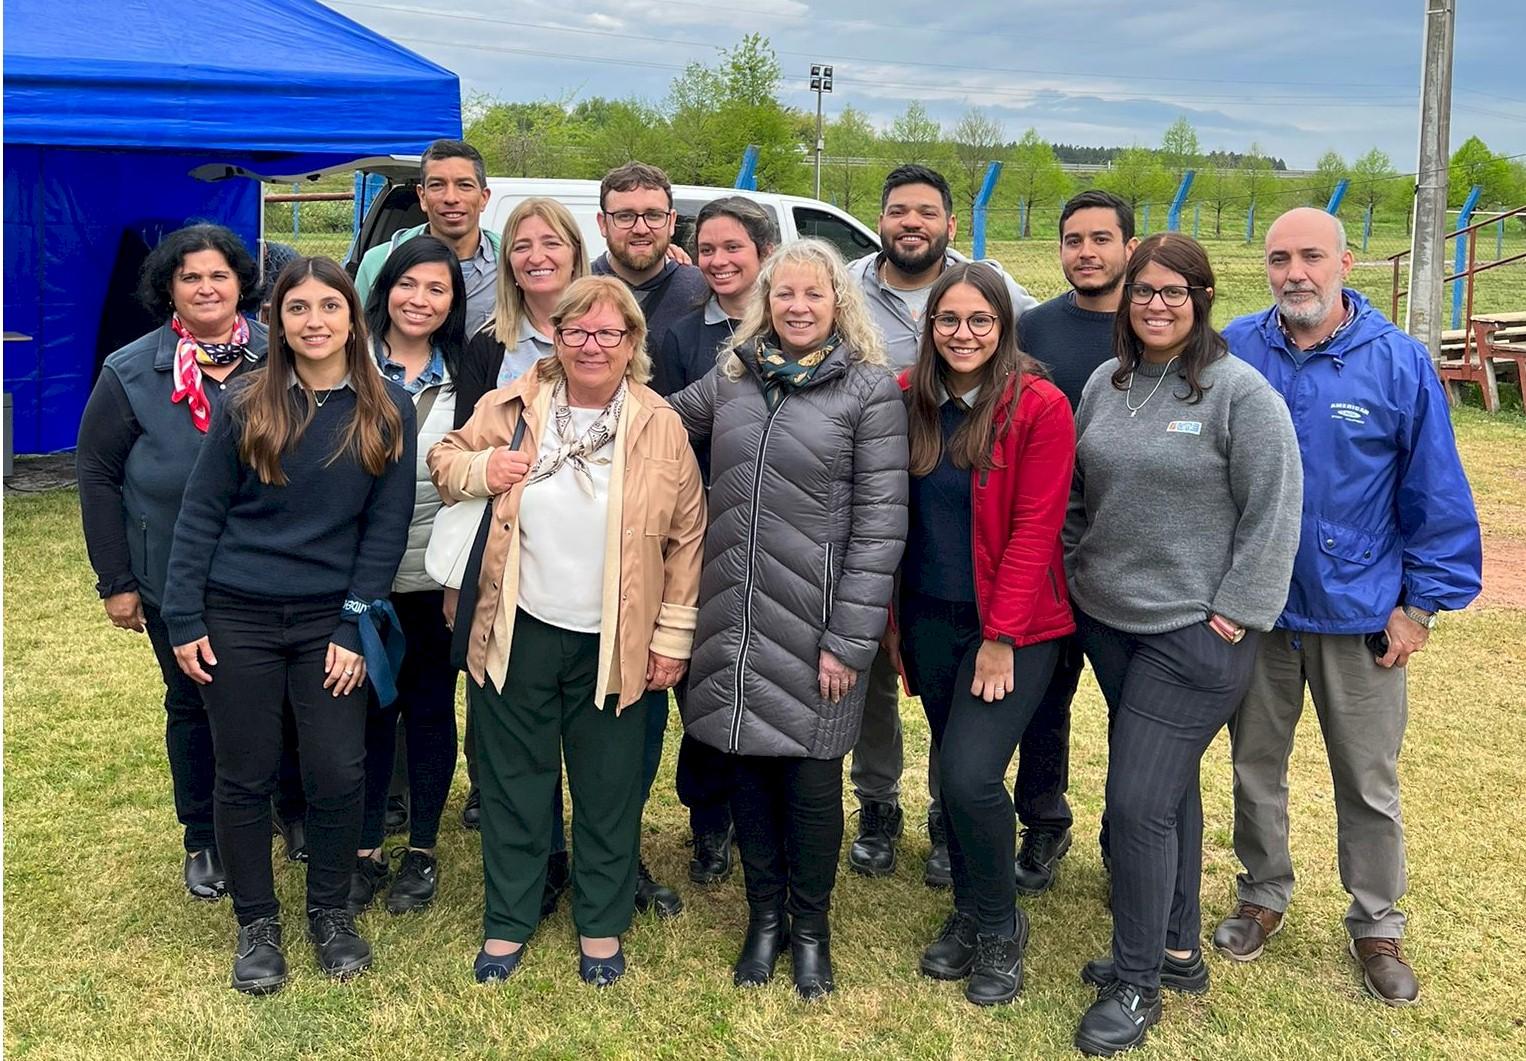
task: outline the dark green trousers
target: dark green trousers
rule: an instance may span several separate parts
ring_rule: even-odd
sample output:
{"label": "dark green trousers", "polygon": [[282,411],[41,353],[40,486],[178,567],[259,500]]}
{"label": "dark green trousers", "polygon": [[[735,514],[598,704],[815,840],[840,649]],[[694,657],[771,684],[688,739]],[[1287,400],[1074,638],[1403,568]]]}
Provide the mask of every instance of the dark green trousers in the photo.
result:
{"label": "dark green trousers", "polygon": [[537,925],[551,845],[554,793],[563,759],[572,800],[572,913],[578,932],[588,937],[619,936],[629,927],[633,914],[642,796],[642,756],[646,706],[640,699],[617,716],[612,695],[601,709],[592,702],[598,667],[598,635],[554,628],[521,610],[517,613],[504,692],[467,680],[475,718],[482,810],[481,827],[485,892],[484,936],[526,943]]}

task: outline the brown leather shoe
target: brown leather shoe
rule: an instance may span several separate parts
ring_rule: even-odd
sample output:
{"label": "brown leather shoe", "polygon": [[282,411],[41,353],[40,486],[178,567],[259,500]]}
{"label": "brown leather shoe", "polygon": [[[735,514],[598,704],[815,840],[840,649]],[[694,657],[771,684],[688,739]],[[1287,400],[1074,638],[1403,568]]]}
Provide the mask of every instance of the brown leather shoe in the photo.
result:
{"label": "brown leather shoe", "polygon": [[1234,913],[1220,922],[1213,935],[1213,946],[1225,957],[1238,962],[1249,962],[1260,958],[1267,940],[1282,928],[1284,914],[1242,899],[1237,905]]}
{"label": "brown leather shoe", "polygon": [[1419,1000],[1419,985],[1412,969],[1402,954],[1401,945],[1398,939],[1377,937],[1352,940],[1350,950],[1363,968],[1365,986],[1370,994],[1387,1005],[1396,1007],[1412,1005]]}

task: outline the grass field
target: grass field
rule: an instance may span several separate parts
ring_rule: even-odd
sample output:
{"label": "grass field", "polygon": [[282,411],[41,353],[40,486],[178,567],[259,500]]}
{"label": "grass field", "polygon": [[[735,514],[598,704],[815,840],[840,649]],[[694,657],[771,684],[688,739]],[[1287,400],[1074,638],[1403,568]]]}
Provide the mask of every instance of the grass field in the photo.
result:
{"label": "grass field", "polygon": [[[481,875],[477,837],[459,827],[464,763],[440,839],[442,891],[429,913],[404,919],[370,912],[361,923],[375,946],[376,968],[350,985],[332,985],[317,973],[301,932],[302,870],[278,861],[294,979],[279,996],[249,1000],[226,987],[234,928],[230,906],[191,902],[179,882],[181,852],[163,749],[162,689],[146,642],[105,623],[85,559],[74,491],[5,499],[4,1046],[8,1057],[38,1059],[512,1057],[963,1058],[1067,1056],[1074,1022],[1091,997],[1076,978],[1080,965],[1108,947],[1106,888],[1094,842],[1105,770],[1104,709],[1089,676],[1075,704],[1072,786],[1078,838],[1050,895],[1026,903],[1033,923],[1025,992],[1015,1005],[977,1011],[952,986],[919,978],[915,959],[947,911],[948,898],[920,883],[926,836],[910,826],[895,877],[871,882],[842,870],[834,911],[837,996],[809,1008],[794,1001],[787,977],[759,993],[734,990],[728,973],[745,919],[739,875],[709,892],[686,884],[685,816],[671,791],[677,724],[645,823],[645,852],[663,881],[680,881],[689,909],[672,924],[640,918],[625,940],[633,971],[621,985],[600,994],[576,982],[575,939],[565,906],[536,936],[521,974],[496,990],[475,987],[468,972],[480,939]],[[1301,883],[1285,929],[1259,963],[1234,967],[1210,954],[1214,990],[1201,1001],[1172,996],[1142,1058],[1507,1058],[1524,1056],[1526,852],[1520,841],[1522,674],[1526,672],[1526,600],[1519,595],[1445,619],[1411,671],[1411,720],[1402,771],[1410,847],[1409,952],[1424,983],[1422,1005],[1398,1012],[1366,999],[1343,943],[1344,896],[1336,876],[1331,788],[1316,727],[1306,722],[1292,768],[1294,847]],[[1526,563],[1526,420],[1462,412],[1457,423],[1493,559]],[[1221,738],[1205,758],[1205,920],[1210,927],[1228,905],[1233,876],[1227,743]],[[915,702],[907,702],[907,825],[922,818],[927,731]]]}

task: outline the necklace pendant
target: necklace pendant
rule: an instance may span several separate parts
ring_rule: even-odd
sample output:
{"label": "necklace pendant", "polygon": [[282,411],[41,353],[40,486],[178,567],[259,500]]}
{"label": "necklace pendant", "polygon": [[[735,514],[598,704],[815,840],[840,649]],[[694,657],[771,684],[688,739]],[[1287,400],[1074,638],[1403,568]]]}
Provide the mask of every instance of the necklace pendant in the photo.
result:
{"label": "necklace pendant", "polygon": [[1137,415],[1138,409],[1130,410],[1130,417],[1133,418]]}

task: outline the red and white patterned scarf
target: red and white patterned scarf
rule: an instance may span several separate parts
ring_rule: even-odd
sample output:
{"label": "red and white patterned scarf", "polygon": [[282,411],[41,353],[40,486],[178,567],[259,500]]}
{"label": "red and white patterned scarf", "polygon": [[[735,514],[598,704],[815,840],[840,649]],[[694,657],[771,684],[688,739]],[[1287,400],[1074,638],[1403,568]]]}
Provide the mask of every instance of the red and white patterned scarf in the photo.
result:
{"label": "red and white patterned scarf", "polygon": [[236,316],[231,343],[201,343],[186,328],[177,314],[173,314],[170,324],[178,338],[172,372],[172,404],[186,399],[194,426],[203,434],[209,429],[211,409],[203,387],[201,365],[228,365],[246,355],[250,332],[247,320],[242,314]]}

